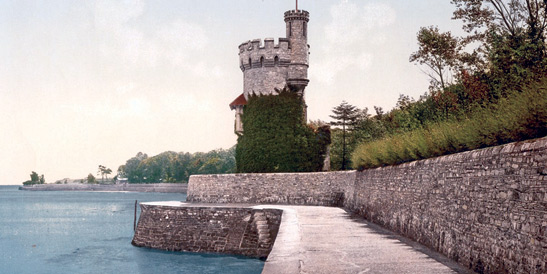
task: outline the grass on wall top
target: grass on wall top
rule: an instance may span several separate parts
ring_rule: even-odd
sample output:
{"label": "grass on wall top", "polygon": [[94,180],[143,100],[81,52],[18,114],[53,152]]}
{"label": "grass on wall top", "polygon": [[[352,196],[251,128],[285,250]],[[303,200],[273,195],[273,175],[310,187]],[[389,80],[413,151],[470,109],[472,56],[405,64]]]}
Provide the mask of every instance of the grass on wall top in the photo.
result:
{"label": "grass on wall top", "polygon": [[547,77],[541,81],[527,88],[521,92],[514,92],[494,105],[479,109],[462,119],[442,122],[412,131],[390,136],[380,140],[361,144],[357,147],[352,155],[353,168],[360,170],[364,169],[396,164],[470,150],[507,143],[546,136],[547,132]]}

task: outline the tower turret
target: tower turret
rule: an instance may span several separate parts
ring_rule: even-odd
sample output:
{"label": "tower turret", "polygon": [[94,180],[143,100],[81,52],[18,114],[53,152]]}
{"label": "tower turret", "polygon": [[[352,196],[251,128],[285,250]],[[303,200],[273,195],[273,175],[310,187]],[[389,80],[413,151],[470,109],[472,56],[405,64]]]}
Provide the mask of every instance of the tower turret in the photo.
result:
{"label": "tower turret", "polygon": [[239,66],[243,73],[243,93],[230,104],[230,108],[236,111],[235,131],[240,135],[243,131],[243,127],[241,117],[245,105],[250,96],[258,96],[274,94],[288,86],[292,92],[298,93],[304,98],[304,91],[309,82],[307,72],[309,65],[309,46],[307,42],[309,15],[308,11],[298,10],[298,4],[295,10],[290,10],[284,13],[284,20],[286,23],[286,37],[278,39],[277,45],[273,38],[267,38],[263,40],[257,39],[247,41],[239,45]]}
{"label": "tower turret", "polygon": [[288,77],[287,82],[290,88],[298,92],[302,92],[309,82],[307,72],[309,65],[309,47],[307,40],[308,31],[307,27],[309,20],[309,12],[302,10],[292,10],[285,12],[284,16],[286,24],[286,36],[290,43],[291,58],[291,62],[289,65]]}

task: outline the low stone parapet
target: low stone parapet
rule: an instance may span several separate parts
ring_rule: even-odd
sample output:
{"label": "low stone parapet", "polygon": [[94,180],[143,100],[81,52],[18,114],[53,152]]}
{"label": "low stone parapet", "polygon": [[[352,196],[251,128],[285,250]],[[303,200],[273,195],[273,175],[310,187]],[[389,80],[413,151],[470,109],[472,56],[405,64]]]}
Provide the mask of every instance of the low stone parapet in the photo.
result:
{"label": "low stone parapet", "polygon": [[235,206],[225,205],[220,206],[191,204],[179,202],[158,202],[154,203],[141,203],[141,213],[132,244],[136,246],[172,251],[205,252],[240,255],[265,259],[270,252],[278,232],[281,220],[282,210],[270,208],[254,208],[242,205]]}
{"label": "low stone parapet", "polygon": [[347,198],[353,197],[352,191],[357,171],[342,171],[336,172],[290,173],[270,173],[262,174],[258,173],[242,174],[202,175],[192,175],[189,181],[187,202],[213,203],[237,203],[270,204],[308,205],[331,206],[343,206]]}

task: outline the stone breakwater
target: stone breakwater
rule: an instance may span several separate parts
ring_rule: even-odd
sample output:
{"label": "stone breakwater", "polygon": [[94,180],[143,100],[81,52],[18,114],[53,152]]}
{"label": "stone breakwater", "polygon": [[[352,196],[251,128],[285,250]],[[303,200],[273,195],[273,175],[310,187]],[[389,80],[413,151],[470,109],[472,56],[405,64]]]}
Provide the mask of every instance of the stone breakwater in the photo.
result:
{"label": "stone breakwater", "polygon": [[360,171],[325,173],[206,175],[191,176],[188,191],[188,201],[212,203],[258,203],[341,206],[347,210],[428,246],[478,273],[547,273],[547,137],[538,139],[471,151],[393,166]]}
{"label": "stone breakwater", "polygon": [[345,206],[351,211],[372,221],[428,246],[442,253],[479,273],[547,273],[547,137],[525,142],[514,143],[394,166],[367,170],[357,173],[352,197]]}
{"label": "stone breakwater", "polygon": [[20,190],[37,191],[117,191],[140,192],[149,192],[172,193],[186,193],[188,184],[176,184],[160,183],[158,184],[123,184],[111,185],[89,184],[45,184],[19,187]]}
{"label": "stone breakwater", "polygon": [[281,220],[282,210],[276,209],[263,209],[240,206],[230,206],[216,207],[209,205],[188,204],[177,202],[165,202],[161,203],[141,203],[141,213],[138,224],[132,243],[132,245],[172,251],[209,252],[240,255],[261,258],[266,258],[270,252],[278,232]]}

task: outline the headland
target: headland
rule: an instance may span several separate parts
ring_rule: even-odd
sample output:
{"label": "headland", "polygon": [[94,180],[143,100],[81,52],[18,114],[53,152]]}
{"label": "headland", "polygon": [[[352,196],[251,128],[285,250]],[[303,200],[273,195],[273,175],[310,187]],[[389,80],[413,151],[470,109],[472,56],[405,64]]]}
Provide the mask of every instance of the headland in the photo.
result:
{"label": "headland", "polygon": [[149,192],[172,193],[186,193],[188,184],[182,184],[158,183],[156,184],[114,184],[110,185],[102,184],[41,184],[19,187],[20,190],[37,191],[92,191],[115,192]]}

